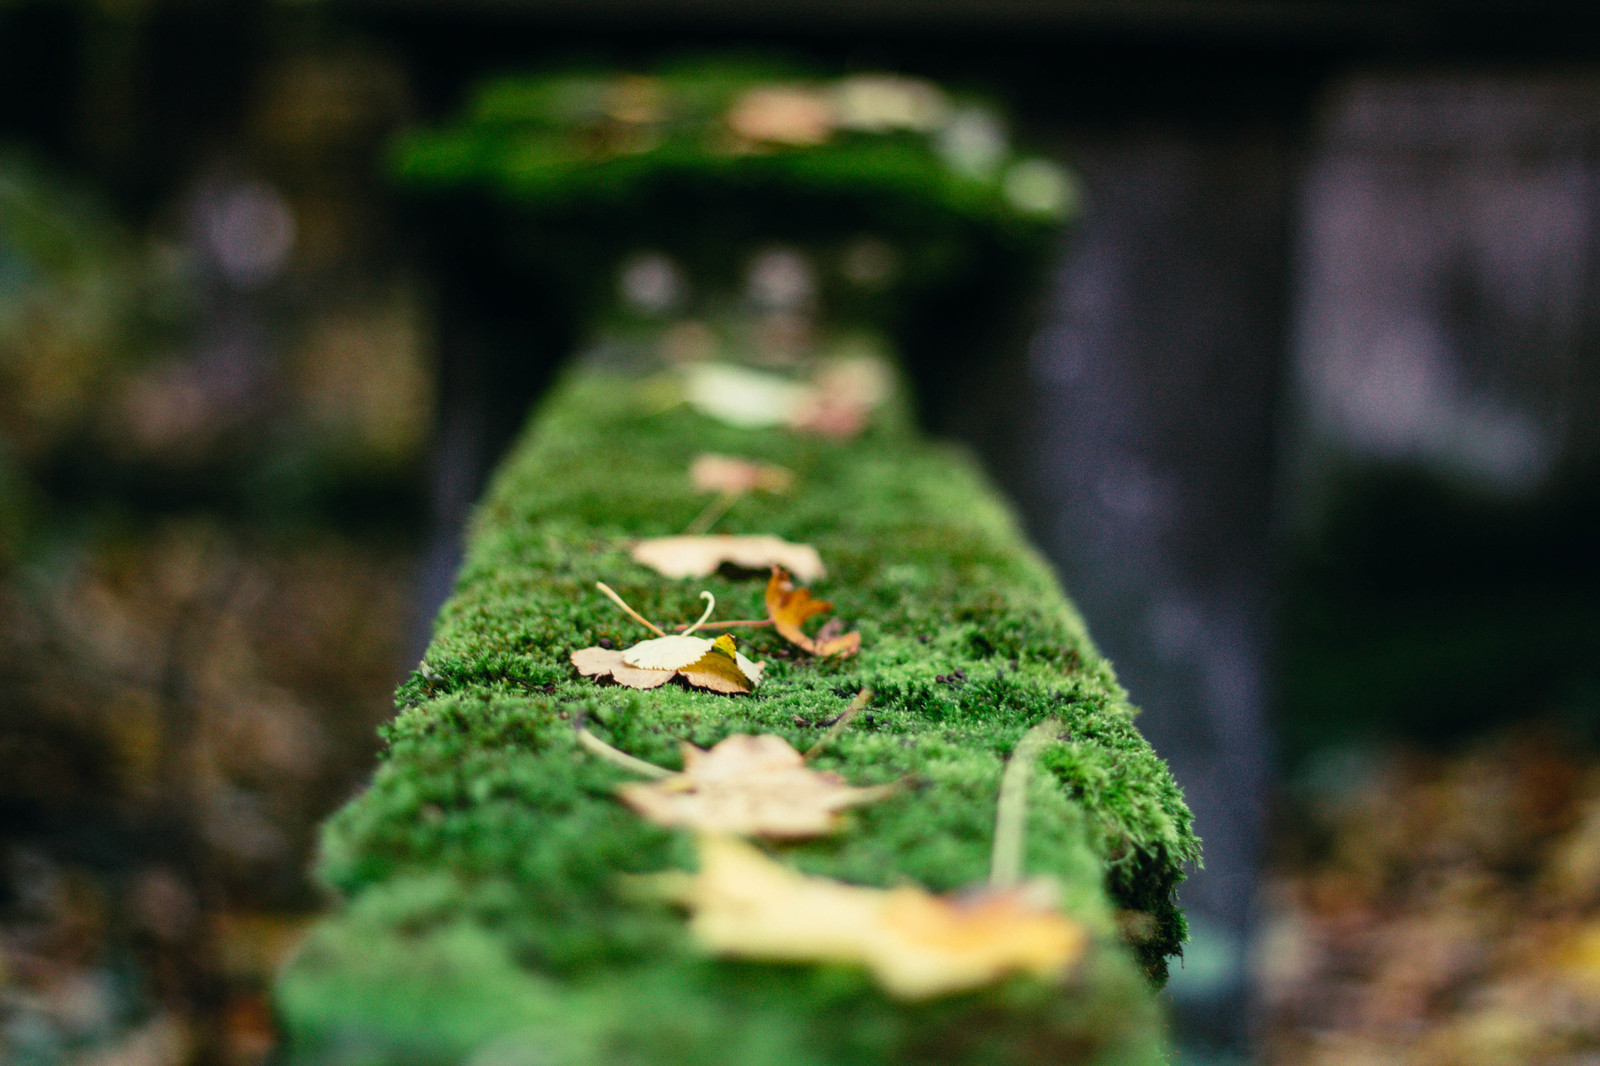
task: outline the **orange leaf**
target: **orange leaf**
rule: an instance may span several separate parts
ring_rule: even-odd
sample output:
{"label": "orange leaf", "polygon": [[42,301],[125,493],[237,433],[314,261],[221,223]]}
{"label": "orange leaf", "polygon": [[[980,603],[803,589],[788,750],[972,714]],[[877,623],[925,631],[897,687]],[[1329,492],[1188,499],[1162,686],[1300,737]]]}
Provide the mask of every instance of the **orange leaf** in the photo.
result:
{"label": "orange leaf", "polygon": [[766,607],[775,629],[790,642],[818,657],[836,656],[847,657],[859,651],[861,639],[858,631],[836,636],[830,634],[818,641],[804,632],[802,624],[814,616],[832,609],[831,602],[814,598],[808,589],[794,586],[787,572],[775,565],[765,592]]}

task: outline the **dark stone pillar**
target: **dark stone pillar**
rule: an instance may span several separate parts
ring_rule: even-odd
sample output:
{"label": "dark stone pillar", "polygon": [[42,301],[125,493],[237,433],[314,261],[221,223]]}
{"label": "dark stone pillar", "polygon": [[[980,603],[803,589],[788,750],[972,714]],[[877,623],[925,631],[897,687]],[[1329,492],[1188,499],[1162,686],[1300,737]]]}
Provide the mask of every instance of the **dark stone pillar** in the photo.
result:
{"label": "dark stone pillar", "polygon": [[1014,481],[1033,529],[1143,713],[1139,726],[1170,764],[1195,813],[1207,865],[1179,890],[1196,935],[1185,964],[1174,967],[1171,990],[1189,1040],[1232,1047],[1241,1045],[1248,1015],[1244,954],[1262,833],[1269,746],[1265,715],[1273,420],[1282,356],[1289,163],[1281,127],[1264,126],[1202,132],[1129,129],[1075,145],[1069,154],[1085,183],[1087,211],[1051,278],[1049,308],[1030,348],[1027,372],[1035,410],[1034,455]]}

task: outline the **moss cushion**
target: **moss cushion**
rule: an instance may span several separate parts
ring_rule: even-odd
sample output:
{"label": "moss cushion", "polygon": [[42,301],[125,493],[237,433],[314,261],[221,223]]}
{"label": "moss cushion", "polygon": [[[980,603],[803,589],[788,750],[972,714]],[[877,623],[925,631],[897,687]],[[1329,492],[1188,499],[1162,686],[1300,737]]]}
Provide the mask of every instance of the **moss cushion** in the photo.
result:
{"label": "moss cushion", "polygon": [[[292,959],[276,991],[295,1063],[697,1064],[1161,1062],[1164,1048],[1154,993],[1185,933],[1173,890],[1199,849],[1179,789],[1134,726],[1134,711],[1043,561],[1021,540],[1011,517],[965,452],[925,440],[894,410],[851,441],[728,427],[681,407],[661,410],[648,384],[601,368],[575,370],[544,404],[498,474],[471,527],[467,557],[423,662],[403,687],[372,784],[327,823],[318,874],[340,901]],[[1029,727],[1054,714],[1067,728],[1040,753],[1029,789],[1024,871],[1059,883],[1062,908],[1089,927],[1093,947],[1063,981],[1024,976],[912,1003],[892,999],[859,967],[713,959],[695,947],[680,908],[640,893],[633,875],[696,869],[693,836],[652,825],[616,800],[615,787],[636,777],[579,746],[576,724],[629,754],[675,770],[683,740],[706,748],[732,733],[775,733],[804,751],[864,686],[873,701],[813,762],[859,786],[906,779],[908,788],[849,813],[837,834],[763,848],[793,868],[859,885],[915,884],[940,893],[978,886],[988,877],[997,793],[1006,757]],[[720,572],[704,579],[669,580],[629,558],[632,538],[679,533],[705,505],[685,471],[706,449],[784,464],[797,475],[790,494],[744,496],[718,524],[718,532],[774,534],[818,548],[829,573],[811,586],[863,640],[858,657],[816,661],[762,628],[735,629],[743,653],[768,665],[754,694],[729,697],[673,683],[642,693],[576,674],[569,653],[605,641],[623,648],[649,635],[594,588],[604,580],[645,616],[665,626],[697,618],[702,588],[716,594],[718,618],[763,618],[764,574]]]}

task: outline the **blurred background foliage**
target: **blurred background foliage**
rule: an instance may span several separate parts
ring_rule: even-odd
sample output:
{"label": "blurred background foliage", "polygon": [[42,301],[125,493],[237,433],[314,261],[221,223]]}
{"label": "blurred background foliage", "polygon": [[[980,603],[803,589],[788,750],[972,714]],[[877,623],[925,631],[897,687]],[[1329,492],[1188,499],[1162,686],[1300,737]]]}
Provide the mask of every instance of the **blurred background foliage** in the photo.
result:
{"label": "blurred background foliage", "polygon": [[258,6],[0,4],[0,621],[0,822],[0,1060],[17,1064],[263,1062],[276,1040],[266,991],[279,958],[318,899],[303,875],[318,822],[367,771],[413,629],[415,562],[427,522],[425,484],[434,391],[423,306],[414,279],[382,257],[391,239],[375,201],[377,140],[397,113],[398,71],[371,56],[286,27],[264,35]]}
{"label": "blurred background foliage", "polygon": [[[1263,303],[1341,292],[1356,319],[1389,285],[1307,268],[1323,187],[1305,181],[1363,105],[1359,93],[1327,82],[1354,55],[1404,69],[1438,62],[1567,64],[1584,114],[1595,62],[1553,12],[1510,17],[1490,4],[1444,31],[1427,4],[1324,6],[1346,20],[1294,29],[1263,4],[1254,45],[1232,46],[1205,16],[1112,34],[1090,19],[1083,44],[1005,43],[933,23],[901,51],[787,32],[788,60],[751,59],[722,69],[660,67],[654,89],[615,72],[648,69],[669,45],[747,43],[754,30],[573,29],[572,13],[514,34],[480,11],[439,32],[381,4],[0,1],[0,766],[0,1059],[31,1064],[270,1062],[276,1039],[266,986],[317,898],[303,877],[317,824],[369,772],[376,730],[449,569],[448,527],[552,366],[597,318],[623,332],[656,313],[626,297],[627,277],[711,277],[696,293],[732,292],[746,279],[716,276],[730,233],[700,234],[688,204],[764,181],[828,184],[870,168],[883,194],[863,214],[819,194],[812,213],[760,221],[811,260],[844,318],[895,335],[911,358],[929,422],[974,438],[1038,531],[1050,529],[1042,459],[993,427],[1049,398],[1017,358],[1019,326],[967,313],[1026,302],[1029,275],[1056,254],[1056,222],[1134,191],[1164,205],[1184,187],[1095,172],[1020,204],[1006,192],[1014,153],[967,174],[915,127],[804,157],[691,150],[650,109],[681,95],[702,116],[761,86],[813,92],[843,55],[890,58],[977,89],[954,102],[981,153],[997,96],[1016,91],[1023,134],[1069,142],[1049,121],[1058,82],[1091,131],[1140,128],[1156,96],[1182,129],[1275,123],[1296,146],[1298,261],[1279,251]],[[1372,441],[1317,407],[1332,392],[1379,411],[1396,390],[1317,384],[1329,322],[1308,311],[1279,330],[1274,398],[1276,478],[1272,714],[1282,772],[1251,965],[1261,996],[1257,1053],[1272,1062],[1586,1062],[1600,1051],[1600,762],[1600,551],[1594,242],[1555,251],[1576,296],[1523,315],[1491,313],[1516,279],[1505,255],[1431,293],[1467,337],[1456,421],[1407,446]],[[524,339],[515,359],[467,383],[440,365],[438,337],[474,342],[463,320]],[[510,191],[525,202],[570,205],[559,238],[531,243],[485,203]],[[1400,184],[1429,193],[1400,216],[1442,232],[1461,203],[1427,185],[1430,162]],[[1533,413],[1473,439],[1511,441],[1509,467],[1466,440],[1493,412],[1471,390]],[[1382,241],[1328,246],[1340,261],[1414,253],[1402,226],[1372,224]],[[1543,214],[1521,229],[1486,211],[1494,232],[1593,234],[1593,197],[1576,223]],[[575,177],[573,144],[614,159],[606,185]],[[887,263],[906,290],[844,285],[852,255],[868,280]],[[1138,302],[1126,310],[1182,338],[1191,322]],[[1592,168],[1594,141],[1560,129],[1551,141]],[[506,77],[530,56],[561,59],[563,73]],[[1170,378],[1135,367],[1146,392],[1173,390]],[[664,184],[635,195],[645,158]],[[673,314],[716,318],[715,298]],[[1510,146],[1521,175],[1543,158]],[[804,107],[788,108],[791,136],[807,128]],[[1089,617],[1103,644],[1118,624]]]}

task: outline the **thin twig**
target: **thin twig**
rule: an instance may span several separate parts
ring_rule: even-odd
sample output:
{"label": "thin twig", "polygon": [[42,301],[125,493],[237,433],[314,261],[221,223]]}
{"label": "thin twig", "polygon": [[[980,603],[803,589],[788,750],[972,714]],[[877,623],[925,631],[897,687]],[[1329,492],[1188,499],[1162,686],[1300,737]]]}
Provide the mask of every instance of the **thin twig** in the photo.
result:
{"label": "thin twig", "polygon": [[803,753],[802,759],[809,760],[818,754],[843,732],[853,718],[868,705],[873,697],[873,691],[869,688],[863,688],[834,722],[827,732]]}
{"label": "thin twig", "polygon": [[685,529],[683,535],[702,535],[708,532],[744,494],[745,489],[725,490],[701,511]]}
{"label": "thin twig", "polygon": [[1024,734],[1014,750],[1003,772],[997,804],[996,825],[991,865],[990,886],[996,889],[1012,888],[1021,881],[1024,856],[1027,813],[1027,794],[1033,763],[1040,751],[1059,737],[1064,725],[1059,719],[1050,718],[1034,726]]}
{"label": "thin twig", "polygon": [[658,779],[674,776],[673,772],[627,754],[606,743],[584,728],[579,727],[576,732],[580,744],[594,754],[622,768],[649,778]]}
{"label": "thin twig", "polygon": [[625,602],[616,592],[603,582],[596,581],[596,586],[619,606],[632,618],[659,636],[667,636],[665,632],[657,626],[646,619]]}

